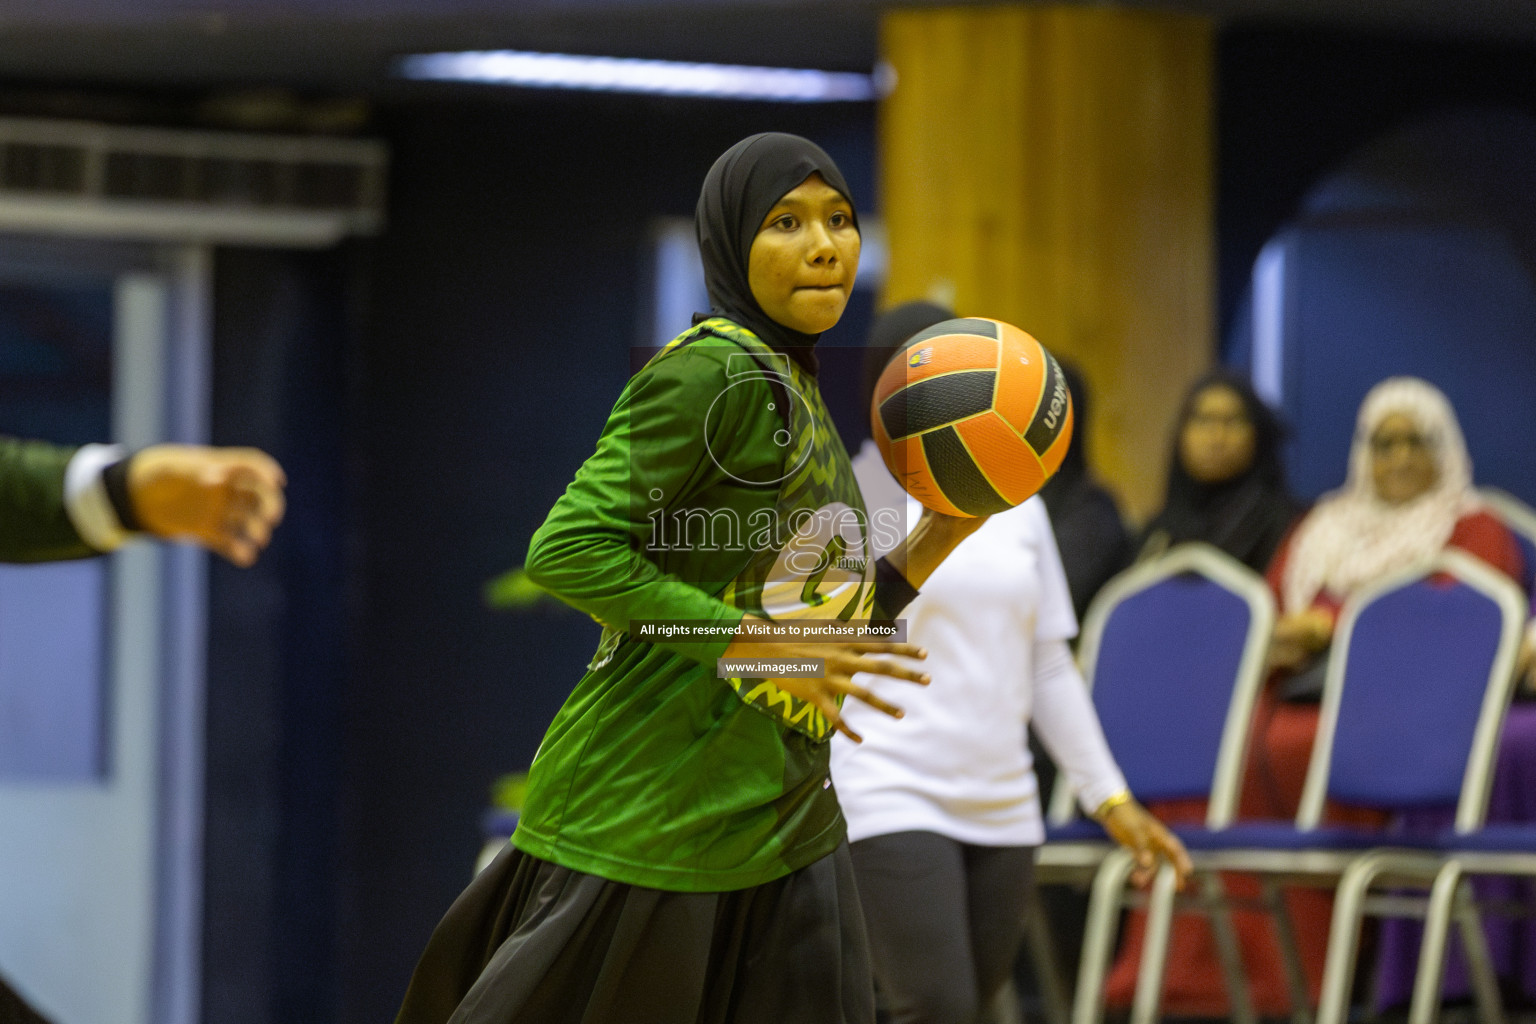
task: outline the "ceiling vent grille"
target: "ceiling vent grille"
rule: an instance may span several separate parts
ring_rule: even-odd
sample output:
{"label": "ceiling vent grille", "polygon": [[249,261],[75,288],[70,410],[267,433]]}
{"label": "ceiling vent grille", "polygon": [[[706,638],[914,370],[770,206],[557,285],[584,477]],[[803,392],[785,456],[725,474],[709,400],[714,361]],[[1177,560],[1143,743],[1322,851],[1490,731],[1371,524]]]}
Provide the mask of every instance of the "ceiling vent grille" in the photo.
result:
{"label": "ceiling vent grille", "polygon": [[163,237],[254,244],[328,244],[350,234],[375,234],[383,228],[388,149],[379,141],[109,126],[83,122],[0,118],[0,229],[47,230],[49,220],[59,232]]}

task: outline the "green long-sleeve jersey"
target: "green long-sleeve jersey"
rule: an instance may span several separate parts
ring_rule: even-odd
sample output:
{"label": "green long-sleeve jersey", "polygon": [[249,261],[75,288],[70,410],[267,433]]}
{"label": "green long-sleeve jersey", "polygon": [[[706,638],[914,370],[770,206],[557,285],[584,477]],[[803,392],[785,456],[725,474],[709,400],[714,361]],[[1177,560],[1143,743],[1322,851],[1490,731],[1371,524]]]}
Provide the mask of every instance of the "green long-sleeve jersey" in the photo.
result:
{"label": "green long-sleeve jersey", "polygon": [[[677,891],[725,891],[762,884],[808,864],[833,850],[846,833],[828,774],[829,723],[818,710],[764,680],[717,679],[716,660],[745,612],[776,619],[867,619],[872,615],[874,566],[866,545],[864,509],[847,454],[810,374],[736,324],[716,317],[680,337],[630,380],[610,416],[596,448],[533,538],[526,569],[536,583],[592,616],[605,626],[598,653],[553,722],[535,758],[514,844],[534,856],[615,881]],[[635,622],[681,620],[724,627],[712,638],[639,639]]]}
{"label": "green long-sleeve jersey", "polygon": [[67,465],[78,448],[56,446],[45,442],[0,437],[0,562],[38,562],[87,557],[100,553],[83,542],[66,512],[64,498],[64,479]]}

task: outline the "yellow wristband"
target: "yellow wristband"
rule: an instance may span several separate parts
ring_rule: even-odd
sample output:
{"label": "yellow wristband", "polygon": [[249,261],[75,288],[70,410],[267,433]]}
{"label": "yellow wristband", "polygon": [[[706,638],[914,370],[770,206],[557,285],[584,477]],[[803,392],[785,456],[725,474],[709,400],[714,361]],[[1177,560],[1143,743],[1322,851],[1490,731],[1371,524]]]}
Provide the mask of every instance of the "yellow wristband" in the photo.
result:
{"label": "yellow wristband", "polygon": [[1101,821],[1115,808],[1131,802],[1134,798],[1128,789],[1123,789],[1104,800],[1095,810],[1091,816],[1095,821]]}

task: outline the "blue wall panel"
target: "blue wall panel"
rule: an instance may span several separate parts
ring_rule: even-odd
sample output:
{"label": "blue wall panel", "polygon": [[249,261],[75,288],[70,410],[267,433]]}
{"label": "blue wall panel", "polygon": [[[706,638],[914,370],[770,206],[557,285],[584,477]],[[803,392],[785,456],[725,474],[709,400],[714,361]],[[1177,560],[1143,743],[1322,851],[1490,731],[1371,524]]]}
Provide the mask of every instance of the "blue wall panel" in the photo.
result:
{"label": "blue wall panel", "polygon": [[1500,231],[1466,225],[1387,225],[1297,228],[1286,240],[1283,337],[1284,409],[1294,432],[1288,456],[1293,484],[1300,493],[1310,498],[1343,482],[1356,409],[1367,390],[1380,379],[1397,373],[1426,377],[1447,393],[1462,420],[1479,484],[1499,486],[1533,503],[1536,497],[1536,355],[1536,288],[1528,271]]}

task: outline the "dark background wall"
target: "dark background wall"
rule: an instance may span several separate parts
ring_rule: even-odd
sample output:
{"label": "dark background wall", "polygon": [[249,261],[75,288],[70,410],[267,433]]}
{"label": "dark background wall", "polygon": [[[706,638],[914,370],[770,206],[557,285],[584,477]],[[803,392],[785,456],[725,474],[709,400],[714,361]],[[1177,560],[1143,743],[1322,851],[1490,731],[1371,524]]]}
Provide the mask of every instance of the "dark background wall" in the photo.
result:
{"label": "dark background wall", "polygon": [[[219,256],[215,439],[268,445],[290,468],[292,513],[266,561],[252,574],[217,568],[213,577],[205,1020],[224,1022],[388,1021],[433,924],[468,880],[489,783],[500,773],[524,768],[596,640],[597,628],[579,614],[548,606],[514,614],[487,609],[480,592],[486,580],[522,561],[530,535],[594,442],[647,320],[647,230],[654,216],[690,216],[699,183],[715,155],[742,135],[767,128],[801,132],[832,151],[867,209],[874,192],[874,110],[868,106],[789,107],[440,89],[379,98],[374,129],[393,149],[389,231],[379,240],[320,255],[223,252]],[[1239,25],[1219,37],[1219,293],[1224,328],[1240,304],[1253,258],[1317,178],[1395,122],[1436,105],[1475,99],[1533,105],[1530,51]]]}
{"label": "dark background wall", "polygon": [[1342,484],[1358,401],[1375,382],[1394,373],[1423,376],[1445,391],[1459,411],[1478,481],[1536,501],[1536,459],[1521,442],[1533,422],[1528,395],[1536,384],[1536,332],[1530,313],[1536,290],[1530,259],[1536,170],[1530,160],[1536,124],[1536,65],[1529,47],[1473,45],[1435,40],[1250,28],[1224,32],[1219,47],[1218,215],[1223,359],[1246,366],[1251,333],[1249,284],[1253,262],[1263,245],[1283,232],[1286,239],[1283,413],[1293,428],[1285,452],[1292,486],[1308,500]]}
{"label": "dark background wall", "polygon": [[259,446],[276,456],[289,480],[287,514],[273,547],[255,567],[241,571],[214,560],[210,575],[203,1019],[228,1024],[336,1020],[340,857],[340,785],[347,772],[341,738],[359,595],[368,584],[356,570],[359,535],[352,518],[359,467],[350,460],[346,444],[361,400],[353,367],[360,351],[356,311],[366,286],[360,249],[322,253],[224,250],[216,257],[212,438],[215,443]]}
{"label": "dark background wall", "polygon": [[1236,25],[1219,33],[1217,49],[1217,173],[1218,291],[1221,337],[1228,337],[1247,291],[1254,259],[1271,236],[1295,216],[1306,193],[1323,177],[1343,165],[1354,151],[1409,120],[1440,109],[1461,106],[1512,106],[1536,114],[1536,54],[1530,46],[1505,46],[1440,39],[1324,31],[1319,29],[1265,25]]}

